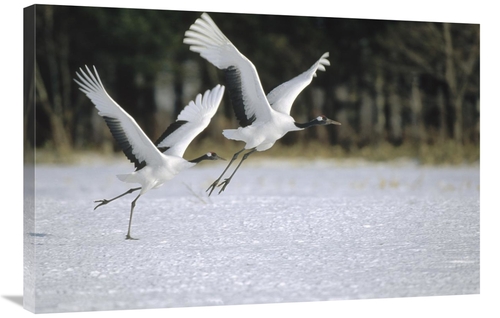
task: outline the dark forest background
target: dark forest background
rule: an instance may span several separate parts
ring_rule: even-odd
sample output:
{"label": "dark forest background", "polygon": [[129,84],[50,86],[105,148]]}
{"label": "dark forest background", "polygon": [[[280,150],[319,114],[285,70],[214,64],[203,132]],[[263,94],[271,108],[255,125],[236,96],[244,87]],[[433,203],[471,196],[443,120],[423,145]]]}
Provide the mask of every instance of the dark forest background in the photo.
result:
{"label": "dark forest background", "polygon": [[[392,21],[359,19],[216,13],[209,13],[219,27],[238,49],[255,64],[266,92],[306,70],[325,52],[329,52],[331,65],[326,72],[321,72],[296,100],[291,112],[297,121],[305,121],[321,114],[341,122],[342,126],[326,126],[288,134],[268,153],[272,155],[330,156],[339,157],[355,156],[373,160],[391,159],[401,156],[414,158],[424,163],[455,163],[479,161],[480,112],[479,75],[479,24]],[[224,83],[224,74],[182,43],[185,32],[202,12],[36,5],[35,16],[36,47],[34,80],[24,84],[29,86],[25,111],[25,146],[34,146],[42,153],[50,153],[55,161],[64,161],[79,151],[111,154],[119,152],[103,120],[97,114],[93,105],[72,80],[79,67],[95,65],[106,89],[113,99],[134,117],[149,137],[155,140],[176,117],[183,107],[199,93]],[[229,156],[242,144],[224,139],[222,129],[238,127],[229,100],[226,95],[210,126],[192,144],[186,155],[203,153],[210,150]]]}

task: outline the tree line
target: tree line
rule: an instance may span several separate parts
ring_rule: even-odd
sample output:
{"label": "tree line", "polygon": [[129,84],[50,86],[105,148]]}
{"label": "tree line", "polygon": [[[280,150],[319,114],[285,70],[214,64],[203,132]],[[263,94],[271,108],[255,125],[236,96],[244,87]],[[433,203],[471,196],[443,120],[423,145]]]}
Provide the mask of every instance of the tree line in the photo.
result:
{"label": "tree line", "polygon": [[[219,13],[209,14],[234,45],[255,64],[266,92],[306,70],[325,52],[329,52],[331,65],[317,76],[295,101],[291,114],[299,122],[323,114],[342,123],[338,130],[321,127],[285,136],[280,143],[290,145],[314,140],[332,146],[338,145],[347,151],[386,143],[398,147],[404,144],[435,145],[452,142],[458,145],[479,145],[479,24],[396,21],[360,19]],[[185,32],[202,12],[35,5],[36,48],[34,77],[33,90],[25,107],[25,144],[62,153],[75,150],[100,149],[114,144],[102,118],[98,117],[92,104],[72,80],[79,67],[95,65],[108,92],[139,124],[154,141],[182,109],[197,94],[224,82],[224,74],[182,43]],[[229,100],[226,95],[217,114],[209,127],[197,140],[209,138],[217,142],[223,142],[222,129],[238,127]]]}

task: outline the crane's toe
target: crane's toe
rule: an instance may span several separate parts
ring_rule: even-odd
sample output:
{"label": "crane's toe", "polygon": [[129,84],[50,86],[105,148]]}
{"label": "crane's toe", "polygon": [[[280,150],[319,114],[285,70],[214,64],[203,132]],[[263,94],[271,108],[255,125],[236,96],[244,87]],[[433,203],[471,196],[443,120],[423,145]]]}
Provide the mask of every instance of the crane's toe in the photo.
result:
{"label": "crane's toe", "polygon": [[210,189],[210,191],[208,195],[209,196],[211,195],[213,191],[217,186],[220,179],[215,180],[207,189],[206,191],[207,193]]}
{"label": "crane's toe", "polygon": [[218,185],[219,187],[223,186],[222,187],[218,194],[222,193],[225,189],[231,180],[231,178],[226,178],[223,182]]}
{"label": "crane's toe", "polygon": [[110,202],[111,202],[111,201],[104,199],[100,200],[97,200],[93,202],[98,203],[99,203],[94,209],[94,210],[101,206],[106,204]]}

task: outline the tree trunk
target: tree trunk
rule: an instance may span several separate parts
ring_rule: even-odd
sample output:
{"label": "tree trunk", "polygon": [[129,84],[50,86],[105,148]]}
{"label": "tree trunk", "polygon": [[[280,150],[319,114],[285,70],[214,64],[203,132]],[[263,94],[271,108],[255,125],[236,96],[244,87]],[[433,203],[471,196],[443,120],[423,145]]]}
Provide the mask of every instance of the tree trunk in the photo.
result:
{"label": "tree trunk", "polygon": [[453,104],[454,114],[453,135],[455,141],[461,144],[463,141],[463,127],[462,106],[462,102],[458,95],[457,81],[455,73],[455,69],[453,53],[453,45],[450,27],[450,23],[443,23],[443,32],[445,48],[446,64],[445,76],[448,86],[449,90],[450,100]]}
{"label": "tree trunk", "polygon": [[424,123],[422,108],[423,108],[422,104],[422,100],[421,93],[419,87],[419,78],[415,75],[412,82],[411,102],[412,116],[412,138],[415,143],[425,142],[427,138]]}
{"label": "tree trunk", "polygon": [[361,97],[360,120],[360,147],[370,143],[372,141],[373,129],[373,114],[374,104],[373,99],[369,92],[366,89],[362,91]]}
{"label": "tree trunk", "polygon": [[[72,146],[71,135],[67,126],[68,121],[64,106],[63,93],[63,89],[67,90],[67,103],[69,100],[69,89],[60,82],[68,79],[61,78],[60,65],[65,63],[61,58],[68,49],[68,43],[63,41],[56,41],[54,24],[53,7],[49,6],[43,6],[43,19],[45,23],[44,33],[46,43],[48,68],[47,75],[50,86],[46,86],[40,70],[36,64],[36,90],[40,104],[49,118],[52,141],[55,149],[59,154],[65,154],[70,152]],[[59,54],[62,50],[63,54]]]}
{"label": "tree trunk", "polygon": [[441,88],[438,90],[437,101],[437,102],[439,110],[439,118],[440,122],[439,133],[439,141],[441,144],[444,143],[447,138],[448,134],[447,125],[446,103],[443,90]]}
{"label": "tree trunk", "polygon": [[377,71],[377,76],[375,82],[375,95],[376,93],[375,101],[376,123],[374,128],[377,142],[383,141],[384,137],[384,133],[386,122],[385,109],[384,111],[385,106],[385,102],[384,85],[385,85],[383,76],[381,71]]}
{"label": "tree trunk", "polygon": [[402,112],[401,99],[396,90],[397,84],[393,82],[390,86],[389,96],[390,118],[390,138],[392,143],[399,146],[402,142],[402,118],[401,114]]}
{"label": "tree trunk", "polygon": [[38,98],[37,100],[42,108],[47,114],[49,118],[51,134],[54,148],[60,154],[65,154],[69,152],[71,148],[71,144],[70,139],[68,132],[65,128],[64,122],[61,113],[54,109],[54,105],[50,102],[48,94],[46,90],[44,82],[38,67],[37,66],[36,73],[36,91]]}

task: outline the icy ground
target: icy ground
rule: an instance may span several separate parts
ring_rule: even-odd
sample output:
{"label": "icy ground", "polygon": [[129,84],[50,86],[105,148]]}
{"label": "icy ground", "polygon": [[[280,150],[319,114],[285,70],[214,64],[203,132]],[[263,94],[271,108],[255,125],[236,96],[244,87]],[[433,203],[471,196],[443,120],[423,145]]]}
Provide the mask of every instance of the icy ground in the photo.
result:
{"label": "icy ground", "polygon": [[138,241],[125,240],[130,204],[137,193],[131,194],[94,211],[94,200],[113,197],[129,189],[114,175],[131,171],[133,167],[122,160],[117,165],[103,162],[74,166],[36,166],[36,224],[34,232],[25,233],[25,240],[36,249],[36,312],[79,311],[328,300],[470,294],[479,293],[480,264],[479,237],[479,167],[424,167],[413,164],[350,164],[331,161],[263,161],[256,158],[246,161],[224,193],[208,197],[205,190],[222,171],[225,163],[205,162],[181,174],[161,188],[150,192],[137,201],[131,233]]}

